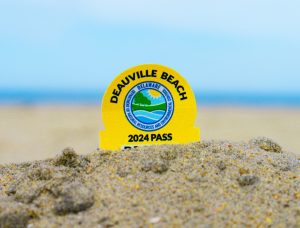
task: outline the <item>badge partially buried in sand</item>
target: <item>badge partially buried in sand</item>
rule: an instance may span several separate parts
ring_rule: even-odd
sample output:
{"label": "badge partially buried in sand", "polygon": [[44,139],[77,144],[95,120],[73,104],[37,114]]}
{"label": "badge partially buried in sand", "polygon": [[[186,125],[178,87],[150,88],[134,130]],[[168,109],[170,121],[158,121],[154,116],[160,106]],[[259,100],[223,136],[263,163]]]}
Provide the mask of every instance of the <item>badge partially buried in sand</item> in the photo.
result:
{"label": "badge partially buried in sand", "polygon": [[197,111],[196,100],[193,91],[185,79],[178,73],[172,69],[161,65],[151,64],[144,64],[129,69],[122,73],[115,79],[107,90],[103,98],[102,105],[102,116],[105,129],[100,132],[100,148],[107,150],[116,150],[144,145],[163,144],[183,144],[200,141],[200,129],[194,126],[196,119]]}

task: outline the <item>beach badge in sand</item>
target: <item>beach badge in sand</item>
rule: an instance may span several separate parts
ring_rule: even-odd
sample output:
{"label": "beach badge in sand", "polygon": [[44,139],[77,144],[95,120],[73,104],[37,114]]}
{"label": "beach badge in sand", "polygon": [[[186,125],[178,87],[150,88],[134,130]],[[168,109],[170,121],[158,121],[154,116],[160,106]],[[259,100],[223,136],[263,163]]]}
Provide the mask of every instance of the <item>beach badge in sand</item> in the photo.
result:
{"label": "beach badge in sand", "polygon": [[100,132],[100,148],[106,150],[116,150],[130,148],[143,145],[168,144],[183,144],[200,141],[200,129],[194,126],[196,120],[197,112],[196,100],[192,89],[184,78],[177,72],[170,68],[161,65],[151,64],[144,64],[129,69],[120,74],[111,84],[106,91],[103,97],[102,104],[102,117],[104,126],[104,130]]}

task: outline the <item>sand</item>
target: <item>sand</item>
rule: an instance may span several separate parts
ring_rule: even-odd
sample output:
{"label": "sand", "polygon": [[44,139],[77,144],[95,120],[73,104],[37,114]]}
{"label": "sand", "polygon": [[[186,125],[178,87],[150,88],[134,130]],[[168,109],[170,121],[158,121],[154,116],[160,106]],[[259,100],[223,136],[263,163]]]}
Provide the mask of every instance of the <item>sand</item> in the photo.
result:
{"label": "sand", "polygon": [[[66,147],[73,147],[80,154],[86,154],[94,150],[98,147],[98,132],[102,128],[100,104],[97,106],[90,105],[82,106],[70,105],[4,106],[0,106],[0,164],[38,160],[45,159],[52,157],[59,153]],[[300,109],[295,108],[239,107],[215,107],[201,106],[198,113],[199,117],[196,124],[201,127],[203,140],[217,139],[222,140],[245,141],[252,137],[265,136],[279,142],[285,150],[300,154],[300,142],[299,138],[300,132]]]}
{"label": "sand", "polygon": [[246,142],[216,141],[205,141],[188,145],[157,146],[145,147],[123,151],[98,151],[85,155],[79,155],[71,148],[65,149],[62,154],[47,160],[0,166],[0,227],[183,227],[266,227],[270,226],[279,227],[300,227],[300,199],[299,156],[284,151],[280,145],[266,138],[257,138]]}

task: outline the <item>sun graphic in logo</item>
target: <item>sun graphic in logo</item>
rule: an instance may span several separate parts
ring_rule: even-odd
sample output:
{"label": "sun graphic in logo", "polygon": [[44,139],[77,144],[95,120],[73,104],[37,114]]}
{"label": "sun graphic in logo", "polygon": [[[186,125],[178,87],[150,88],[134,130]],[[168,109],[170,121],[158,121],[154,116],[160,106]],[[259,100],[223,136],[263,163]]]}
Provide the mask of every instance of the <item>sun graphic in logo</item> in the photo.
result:
{"label": "sun graphic in logo", "polygon": [[159,99],[162,95],[159,91],[151,89],[149,89],[148,92],[149,96],[150,96],[154,99]]}

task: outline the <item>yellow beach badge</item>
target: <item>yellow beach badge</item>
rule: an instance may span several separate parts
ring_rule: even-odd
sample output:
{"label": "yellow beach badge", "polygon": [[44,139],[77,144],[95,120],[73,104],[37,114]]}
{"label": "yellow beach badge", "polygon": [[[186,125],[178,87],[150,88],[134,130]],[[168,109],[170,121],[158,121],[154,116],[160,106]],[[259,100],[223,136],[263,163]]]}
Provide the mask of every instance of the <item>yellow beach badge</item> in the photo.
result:
{"label": "yellow beach badge", "polygon": [[102,102],[102,116],[105,129],[100,132],[100,148],[106,150],[117,150],[126,148],[130,148],[141,145],[162,144],[183,144],[192,142],[196,142],[200,140],[200,129],[194,126],[196,120],[197,110],[196,102],[194,94],[191,88],[185,79],[178,73],[172,69],[161,65],[151,64],[144,64],[129,69],[122,73],[114,80],[105,93]]}

